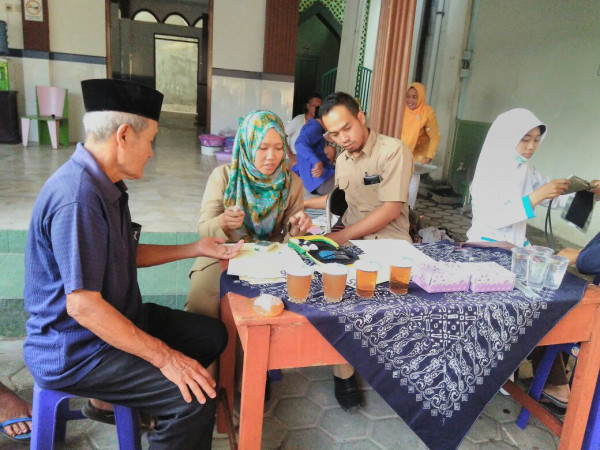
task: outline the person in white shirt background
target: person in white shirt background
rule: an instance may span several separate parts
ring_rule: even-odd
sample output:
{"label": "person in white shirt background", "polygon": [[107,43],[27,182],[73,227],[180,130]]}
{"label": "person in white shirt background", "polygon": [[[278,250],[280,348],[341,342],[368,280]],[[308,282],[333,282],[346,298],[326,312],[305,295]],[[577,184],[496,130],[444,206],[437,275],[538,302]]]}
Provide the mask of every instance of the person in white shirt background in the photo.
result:
{"label": "person in white shirt background", "polygon": [[[526,222],[535,216],[534,209],[539,203],[547,207],[552,199],[552,208],[564,208],[570,196],[562,195],[567,189],[570,182],[566,179],[558,179],[552,180],[527,163],[547,134],[547,127],[531,111],[521,108],[516,108],[500,114],[493,123],[487,135],[479,157],[471,187],[473,219],[471,227],[467,233],[468,241],[506,241],[518,246],[525,246],[529,244],[526,238]],[[600,195],[600,182],[594,179],[591,183],[594,188],[592,192]]]}

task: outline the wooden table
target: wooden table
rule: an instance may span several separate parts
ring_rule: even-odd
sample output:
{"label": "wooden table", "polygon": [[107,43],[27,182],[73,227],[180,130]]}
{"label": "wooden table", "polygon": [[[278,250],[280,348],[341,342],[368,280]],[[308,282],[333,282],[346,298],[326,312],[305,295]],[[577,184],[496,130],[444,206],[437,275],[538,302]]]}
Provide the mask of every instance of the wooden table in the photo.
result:
{"label": "wooden table", "polygon": [[[252,300],[234,293],[224,295],[221,304],[221,318],[229,331],[229,342],[220,359],[220,386],[227,400],[218,411],[218,432],[228,431],[234,437],[236,431],[231,429],[232,420],[226,417],[225,411],[233,412],[236,335],[239,335],[244,352],[240,414],[239,446],[241,450],[260,449],[263,421],[266,370],[347,363],[344,359],[304,317],[286,310],[278,317],[263,317],[252,311]],[[582,444],[592,399],[599,373],[600,363],[600,287],[589,285],[581,302],[566,315],[544,338],[539,345],[581,342],[581,348],[571,390],[571,396],[564,423],[559,421],[512,382],[508,382],[504,387],[515,399],[525,406],[553,432],[561,438],[559,449],[579,449]],[[232,437],[232,447],[237,447]]]}

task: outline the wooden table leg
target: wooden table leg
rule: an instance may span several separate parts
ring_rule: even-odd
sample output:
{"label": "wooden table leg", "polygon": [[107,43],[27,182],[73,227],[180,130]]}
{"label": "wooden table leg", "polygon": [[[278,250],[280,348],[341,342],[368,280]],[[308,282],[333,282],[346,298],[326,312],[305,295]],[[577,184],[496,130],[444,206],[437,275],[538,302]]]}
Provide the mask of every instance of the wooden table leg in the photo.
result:
{"label": "wooden table leg", "polygon": [[598,379],[600,364],[600,308],[596,308],[593,328],[589,341],[582,342],[575,372],[567,411],[560,438],[559,450],[573,450],[581,448],[587,423],[592,400]]}
{"label": "wooden table leg", "polygon": [[[237,331],[236,327],[229,304],[229,299],[226,294],[221,301],[221,319],[227,328],[228,336],[228,343],[219,360],[219,388],[225,390],[230,413],[233,412],[233,406],[235,391],[235,362],[237,335]],[[217,429],[220,434],[228,431],[228,423],[223,410],[219,408],[217,414]],[[232,434],[236,430],[229,430]]]}
{"label": "wooden table leg", "polygon": [[261,441],[263,421],[265,387],[269,353],[270,325],[265,325],[247,327],[247,333],[241,333],[243,339],[244,359],[241,393],[240,418],[239,450],[259,450],[261,446]]}

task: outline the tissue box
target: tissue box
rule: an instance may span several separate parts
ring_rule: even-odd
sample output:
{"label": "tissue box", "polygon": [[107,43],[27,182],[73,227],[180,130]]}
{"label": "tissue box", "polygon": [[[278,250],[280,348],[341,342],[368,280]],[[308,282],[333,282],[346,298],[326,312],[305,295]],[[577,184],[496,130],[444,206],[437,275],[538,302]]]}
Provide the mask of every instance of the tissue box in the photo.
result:
{"label": "tissue box", "polygon": [[482,262],[478,263],[460,263],[469,274],[471,279],[470,284],[470,290],[474,292],[510,291],[514,289],[515,278],[515,274],[494,262]]}
{"label": "tissue box", "polygon": [[413,275],[412,280],[423,289],[429,293],[464,291],[469,291],[470,277],[468,272],[459,263],[443,262],[417,264],[413,269]]}

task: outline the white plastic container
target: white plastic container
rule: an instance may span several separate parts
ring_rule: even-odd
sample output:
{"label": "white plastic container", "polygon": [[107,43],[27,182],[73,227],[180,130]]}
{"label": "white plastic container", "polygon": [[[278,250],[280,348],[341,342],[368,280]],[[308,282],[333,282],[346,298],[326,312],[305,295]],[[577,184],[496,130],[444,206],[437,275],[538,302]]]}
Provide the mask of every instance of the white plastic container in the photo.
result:
{"label": "white plastic container", "polygon": [[215,152],[223,150],[223,146],[209,146],[201,145],[201,154],[206,155],[212,156]]}

